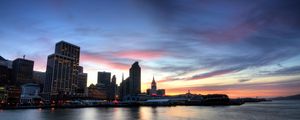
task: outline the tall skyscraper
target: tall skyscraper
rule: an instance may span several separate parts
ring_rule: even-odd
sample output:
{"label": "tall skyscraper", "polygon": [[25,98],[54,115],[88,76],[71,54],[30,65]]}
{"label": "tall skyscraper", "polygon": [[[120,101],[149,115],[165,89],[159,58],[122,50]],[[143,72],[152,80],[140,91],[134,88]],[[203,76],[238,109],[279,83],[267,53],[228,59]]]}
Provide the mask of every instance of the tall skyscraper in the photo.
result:
{"label": "tall skyscraper", "polygon": [[135,62],[131,67],[130,69],[129,84],[129,94],[132,95],[136,95],[141,93],[141,69],[138,63],[139,62]]}
{"label": "tall skyscraper", "polygon": [[53,96],[61,94],[68,95],[74,95],[77,88],[77,82],[79,61],[80,51],[80,47],[77,46],[66,42],[65,41],[61,41],[57,43],[56,42],[55,53],[48,56],[47,66],[46,75],[46,80],[44,86],[44,93]]}
{"label": "tall skyscraper", "polygon": [[120,95],[120,99],[124,100],[126,99],[125,97],[138,95],[139,94],[141,93],[141,69],[138,63],[139,62],[135,62],[131,67],[129,71],[129,76],[125,81],[123,77],[122,76],[122,81],[120,85],[120,89],[119,93]]}
{"label": "tall skyscraper", "polygon": [[109,72],[98,72],[98,79],[97,84],[101,84],[105,86],[106,87],[108,87],[110,85],[111,79],[111,73]]}
{"label": "tall skyscraper", "polygon": [[13,66],[12,64],[13,68],[12,70],[13,74],[13,84],[15,84],[22,85],[22,84],[34,82],[33,79],[33,71],[34,61],[28,60],[24,58],[18,58],[13,61]]}

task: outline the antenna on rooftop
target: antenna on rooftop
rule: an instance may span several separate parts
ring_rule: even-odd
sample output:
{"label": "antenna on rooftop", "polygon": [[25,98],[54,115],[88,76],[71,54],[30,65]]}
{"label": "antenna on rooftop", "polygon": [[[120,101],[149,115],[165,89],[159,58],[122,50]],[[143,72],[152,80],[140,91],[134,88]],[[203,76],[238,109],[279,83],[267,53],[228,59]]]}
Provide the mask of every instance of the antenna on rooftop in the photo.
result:
{"label": "antenna on rooftop", "polygon": [[25,56],[27,55],[23,55],[23,59],[25,59]]}

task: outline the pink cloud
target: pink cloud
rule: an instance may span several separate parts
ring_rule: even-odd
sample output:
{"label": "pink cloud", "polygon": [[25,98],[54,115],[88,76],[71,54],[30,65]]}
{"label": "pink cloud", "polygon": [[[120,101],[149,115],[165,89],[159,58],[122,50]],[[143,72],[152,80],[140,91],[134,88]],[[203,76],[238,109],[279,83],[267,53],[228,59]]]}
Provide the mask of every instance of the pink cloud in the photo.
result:
{"label": "pink cloud", "polygon": [[146,60],[159,58],[165,55],[165,52],[164,51],[152,50],[133,50],[129,51],[126,51],[116,52],[115,51],[114,56],[122,58],[137,59],[139,59]]}
{"label": "pink cloud", "polygon": [[80,58],[81,61],[86,62],[90,62],[101,65],[104,65],[111,68],[115,69],[124,70],[128,70],[128,69],[130,65],[122,63],[116,62],[114,62],[114,61],[99,54],[92,53],[88,52],[82,52]]}

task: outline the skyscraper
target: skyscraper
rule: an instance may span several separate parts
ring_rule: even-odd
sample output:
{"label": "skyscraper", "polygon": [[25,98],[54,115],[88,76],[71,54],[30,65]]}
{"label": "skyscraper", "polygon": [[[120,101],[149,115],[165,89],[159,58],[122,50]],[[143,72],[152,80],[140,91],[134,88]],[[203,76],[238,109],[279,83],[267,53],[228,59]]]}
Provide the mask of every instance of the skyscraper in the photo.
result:
{"label": "skyscraper", "polygon": [[125,81],[123,77],[122,76],[122,81],[120,85],[120,89],[119,93],[120,95],[120,99],[124,100],[126,99],[125,97],[135,96],[141,93],[141,69],[138,63],[139,62],[135,62],[131,67],[129,71],[129,76]]}
{"label": "skyscraper", "polygon": [[24,58],[18,58],[13,61],[13,66],[12,64],[13,68],[12,70],[13,74],[13,84],[15,84],[22,85],[22,84],[34,82],[33,79],[33,71],[34,61],[28,60]]}
{"label": "skyscraper", "polygon": [[74,95],[77,88],[77,82],[79,61],[80,51],[80,47],[77,46],[66,42],[65,41],[61,41],[57,43],[56,42],[55,53],[53,54],[48,56],[47,66],[46,75],[46,80],[44,86],[44,92],[45,94],[56,95],[62,94],[67,95]]}
{"label": "skyscraper", "polygon": [[117,87],[116,81],[116,77],[114,74],[112,77],[112,80],[110,84],[109,89],[108,99],[110,100],[114,100],[116,95]]}
{"label": "skyscraper", "polygon": [[98,72],[98,77],[97,84],[101,84],[105,86],[106,87],[108,87],[110,85],[111,77],[111,73],[109,72]]}
{"label": "skyscraper", "polygon": [[138,63],[139,62],[135,62],[131,67],[130,69],[129,88],[129,94],[132,95],[136,95],[141,93],[141,69]]}

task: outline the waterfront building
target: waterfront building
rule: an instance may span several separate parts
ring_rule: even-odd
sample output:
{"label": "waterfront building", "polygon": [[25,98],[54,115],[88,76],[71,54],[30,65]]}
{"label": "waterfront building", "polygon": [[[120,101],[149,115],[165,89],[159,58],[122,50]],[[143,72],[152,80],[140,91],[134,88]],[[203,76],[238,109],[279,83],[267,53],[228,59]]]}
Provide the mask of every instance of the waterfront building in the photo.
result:
{"label": "waterfront building", "polygon": [[46,73],[46,80],[44,84],[44,92],[48,97],[45,99],[50,99],[50,96],[59,96],[57,95],[71,96],[75,95],[75,92],[77,88],[77,82],[79,61],[80,51],[80,47],[77,46],[66,42],[65,41],[61,41],[57,43],[56,44],[55,49],[55,53],[48,56],[47,66]]}
{"label": "waterfront building", "polygon": [[13,67],[12,71],[12,75],[13,79],[12,84],[22,85],[23,84],[35,82],[33,80],[33,71],[34,61],[25,59],[25,57],[21,58],[18,58],[13,61],[12,66]]}
{"label": "waterfront building", "polygon": [[155,96],[157,95],[157,88],[156,83],[154,78],[154,76],[151,84],[150,95]]}
{"label": "waterfront building", "polygon": [[91,84],[88,88],[88,97],[94,99],[102,100],[106,100],[107,98],[107,93],[106,89],[103,89],[98,83],[97,85]]}
{"label": "waterfront building", "polygon": [[158,89],[157,92],[157,96],[165,96],[165,89]]}
{"label": "waterfront building", "polygon": [[26,105],[30,104],[31,105],[36,105],[40,103],[41,99],[40,95],[39,97],[40,89],[40,85],[38,84],[28,83],[21,86],[21,96],[20,100],[21,104]]}
{"label": "waterfront building", "polygon": [[141,93],[141,69],[138,63],[139,62],[135,62],[131,67],[129,73],[130,71],[129,78],[129,94],[132,95],[137,95]]}
{"label": "waterfront building", "polygon": [[10,106],[14,106],[18,105],[20,101],[21,89],[17,86],[7,86],[7,91],[6,89],[7,97],[7,104]]}
{"label": "waterfront building", "polygon": [[148,94],[146,95],[155,96],[165,96],[165,89],[157,89],[157,84],[154,78],[154,76],[151,84],[151,88],[149,89],[147,89],[146,93]]}
{"label": "waterfront building", "polygon": [[9,83],[11,80],[11,68],[10,70],[7,66],[1,65],[0,66],[0,86],[4,86],[8,84],[9,84]]}
{"label": "waterfront building", "polygon": [[127,97],[125,98],[130,98],[130,96],[136,96],[140,94],[141,94],[141,69],[138,63],[139,62],[135,62],[131,67],[129,71],[129,77],[124,80],[124,77],[122,77],[122,81],[120,85],[120,89],[119,94],[120,92],[120,99],[122,100],[126,100],[123,98]]}

